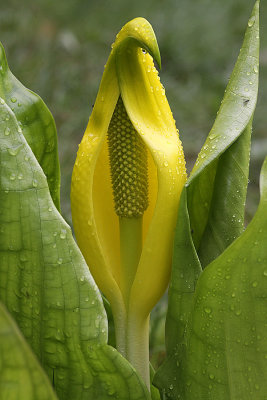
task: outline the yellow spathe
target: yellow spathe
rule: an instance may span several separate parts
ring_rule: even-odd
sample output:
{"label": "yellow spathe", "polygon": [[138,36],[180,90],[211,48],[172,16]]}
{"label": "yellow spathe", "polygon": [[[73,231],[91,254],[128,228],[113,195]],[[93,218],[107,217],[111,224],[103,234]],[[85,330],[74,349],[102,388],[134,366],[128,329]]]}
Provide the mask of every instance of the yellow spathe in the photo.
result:
{"label": "yellow spathe", "polygon": [[[87,262],[91,272],[98,286],[110,302],[117,328],[130,312],[135,319],[146,321],[151,310],[165,291],[170,277],[173,237],[181,191],[186,179],[186,171],[183,151],[174,120],[156,69],[153,62],[153,57],[160,66],[160,55],[156,39],[151,25],[144,18],[136,18],[125,25],[117,36],[104,72],[95,104],[77,155],[72,178],[71,198],[73,223],[78,244]],[[120,236],[119,219],[114,210],[114,203],[111,182],[107,138],[108,127],[120,95],[129,118],[145,145],[148,155],[148,207],[143,216],[143,245],[135,277],[128,295],[129,301],[126,309],[121,290],[123,285],[120,261]]]}

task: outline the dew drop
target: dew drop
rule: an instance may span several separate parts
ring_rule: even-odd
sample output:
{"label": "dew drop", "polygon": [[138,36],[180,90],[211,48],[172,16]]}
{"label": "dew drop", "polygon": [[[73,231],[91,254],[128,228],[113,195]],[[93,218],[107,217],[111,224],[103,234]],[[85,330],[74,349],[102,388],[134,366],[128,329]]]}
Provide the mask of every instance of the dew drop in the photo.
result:
{"label": "dew drop", "polygon": [[59,258],[57,262],[60,266],[61,265],[63,261],[62,258]]}
{"label": "dew drop", "polygon": [[12,96],[11,101],[12,103],[16,103],[17,102],[17,98],[13,97]]}
{"label": "dew drop", "polygon": [[10,128],[8,127],[7,126],[4,132],[5,136],[8,136],[10,133]]}
{"label": "dew drop", "polygon": [[32,182],[33,187],[35,187],[36,188],[38,184],[36,179],[35,178]]}
{"label": "dew drop", "polygon": [[258,67],[256,64],[253,69],[254,72],[257,73],[258,73]]}
{"label": "dew drop", "polygon": [[211,133],[208,138],[211,140],[214,140],[212,139],[216,138],[217,134],[213,133]]}
{"label": "dew drop", "polygon": [[253,16],[249,19],[248,23],[248,27],[252,27],[254,25],[255,21],[255,16]]}
{"label": "dew drop", "polygon": [[256,281],[255,280],[252,284],[252,288],[253,286],[254,288],[258,286],[258,282]]}
{"label": "dew drop", "polygon": [[22,146],[20,144],[19,146],[11,148],[8,149],[8,153],[13,156],[16,156],[19,152],[20,151]]}
{"label": "dew drop", "polygon": [[212,312],[211,308],[207,307],[204,309],[205,313],[210,314]]}
{"label": "dew drop", "polygon": [[65,229],[61,229],[60,236],[61,239],[65,239],[66,237],[66,233],[67,233]]}

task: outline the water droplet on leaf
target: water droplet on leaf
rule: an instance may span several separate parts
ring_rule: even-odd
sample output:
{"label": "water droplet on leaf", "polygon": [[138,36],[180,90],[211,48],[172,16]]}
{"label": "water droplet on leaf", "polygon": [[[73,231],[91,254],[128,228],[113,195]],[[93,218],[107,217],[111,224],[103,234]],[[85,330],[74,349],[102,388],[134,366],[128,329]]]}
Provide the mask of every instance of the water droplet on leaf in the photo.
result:
{"label": "water droplet on leaf", "polygon": [[252,27],[254,25],[255,21],[255,16],[253,16],[249,19],[248,23],[248,27]]}

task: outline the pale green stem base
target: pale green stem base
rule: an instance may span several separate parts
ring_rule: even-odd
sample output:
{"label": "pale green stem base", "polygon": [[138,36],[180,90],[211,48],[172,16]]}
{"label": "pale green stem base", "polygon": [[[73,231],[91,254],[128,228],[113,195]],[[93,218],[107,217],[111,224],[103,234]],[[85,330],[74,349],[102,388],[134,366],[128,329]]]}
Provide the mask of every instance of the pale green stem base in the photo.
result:
{"label": "pale green stem base", "polygon": [[125,304],[119,304],[114,307],[114,309],[112,309],[115,328],[116,346],[117,350],[126,358],[127,358],[127,354],[126,343],[127,342],[126,335],[127,318],[126,311],[124,305]]}
{"label": "pale green stem base", "polygon": [[120,227],[120,250],[121,262],[120,285],[125,307],[125,315],[117,310],[114,314],[115,327],[117,348],[124,357],[131,363],[141,376],[150,391],[149,360],[149,317],[145,320],[141,320],[139,316],[134,314],[134,306],[129,309],[129,304],[131,289],[134,280],[140,257],[142,249],[142,217],[138,218],[129,218],[119,217]]}
{"label": "pale green stem base", "polygon": [[146,320],[140,320],[129,313],[128,318],[128,322],[126,340],[127,338],[127,358],[141,376],[150,392],[150,381],[149,358],[149,315]]}

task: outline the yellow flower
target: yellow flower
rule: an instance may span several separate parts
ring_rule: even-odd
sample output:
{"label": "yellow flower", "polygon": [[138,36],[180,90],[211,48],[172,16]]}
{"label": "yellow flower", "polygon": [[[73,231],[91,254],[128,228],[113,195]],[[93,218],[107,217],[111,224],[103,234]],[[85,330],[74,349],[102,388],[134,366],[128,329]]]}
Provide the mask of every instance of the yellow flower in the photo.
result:
{"label": "yellow flower", "polygon": [[[118,34],[105,68],[96,101],[78,152],[73,172],[71,195],[73,224],[78,244],[87,262],[91,272],[98,286],[110,302],[114,317],[118,349],[136,366],[148,384],[147,371],[144,372],[137,354],[143,343],[148,343],[148,318],[151,310],[166,290],[170,277],[173,237],[181,191],[186,179],[185,163],[182,147],[170,108],[153,62],[153,57],[160,67],[160,55],[156,39],[151,25],[144,18],[136,18],[125,25]],[[148,349],[146,355],[141,357],[148,357]],[[145,330],[146,334],[139,333]]]}

